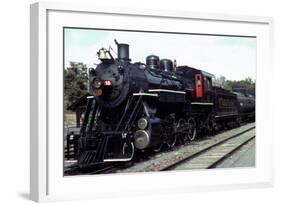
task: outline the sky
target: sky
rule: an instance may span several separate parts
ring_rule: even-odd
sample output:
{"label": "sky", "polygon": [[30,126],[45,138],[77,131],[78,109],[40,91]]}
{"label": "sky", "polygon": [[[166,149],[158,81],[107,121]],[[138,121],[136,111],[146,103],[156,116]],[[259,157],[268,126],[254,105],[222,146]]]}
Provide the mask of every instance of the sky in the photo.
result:
{"label": "sky", "polygon": [[[97,55],[97,51],[102,47],[107,48],[112,47],[115,52],[117,52],[117,48],[114,42],[114,38],[120,43],[126,43],[130,45],[130,57],[133,62],[141,62],[145,63],[146,56],[153,54],[158,55],[160,59],[165,58],[177,61],[177,65],[187,65],[214,74],[216,77],[223,76],[230,80],[241,80],[250,77],[254,80],[256,79],[256,38],[245,37],[221,36],[200,35],[161,33],[142,32],[101,30],[89,29],[65,28],[64,36],[65,56],[65,67],[69,66],[70,61],[86,63],[88,67],[95,67],[99,62]],[[113,52],[111,52],[114,57],[118,56]]]}

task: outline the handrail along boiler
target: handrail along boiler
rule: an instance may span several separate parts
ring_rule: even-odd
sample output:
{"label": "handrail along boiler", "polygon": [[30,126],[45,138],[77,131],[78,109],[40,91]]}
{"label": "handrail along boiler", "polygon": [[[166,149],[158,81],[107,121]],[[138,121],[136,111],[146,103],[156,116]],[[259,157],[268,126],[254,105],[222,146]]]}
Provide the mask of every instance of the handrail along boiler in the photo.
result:
{"label": "handrail along boiler", "polygon": [[[80,130],[78,164],[81,168],[105,162],[120,161],[130,161],[134,156],[135,152],[150,149],[158,151],[164,146],[173,147],[177,143],[183,143],[194,139],[198,133],[203,130],[212,131],[218,129],[219,122],[239,121],[241,106],[236,94],[212,85],[212,74],[187,66],[175,66],[176,63],[169,59],[161,59],[155,55],[147,56],[145,64],[140,62],[132,63],[129,54],[129,45],[119,43],[115,40],[118,50],[118,57],[114,59],[109,50],[102,48],[97,53],[101,62],[96,68],[89,71],[89,77],[90,83],[89,90],[91,94],[88,99],[83,122]],[[254,107],[249,107],[249,115],[253,115]]]}

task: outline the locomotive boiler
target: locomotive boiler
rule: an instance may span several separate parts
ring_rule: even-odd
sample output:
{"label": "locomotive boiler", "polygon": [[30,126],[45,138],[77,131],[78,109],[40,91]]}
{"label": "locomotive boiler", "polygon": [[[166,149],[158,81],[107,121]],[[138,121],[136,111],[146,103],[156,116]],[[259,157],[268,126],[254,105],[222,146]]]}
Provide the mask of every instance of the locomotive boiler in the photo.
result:
{"label": "locomotive boiler", "polygon": [[194,140],[198,133],[203,130],[207,131],[216,130],[220,121],[238,121],[240,109],[238,95],[212,85],[212,74],[187,66],[177,66],[171,59],[161,59],[155,55],[147,55],[145,63],[138,62],[132,63],[129,54],[129,45],[115,41],[118,51],[117,58],[114,58],[109,50],[102,48],[97,53],[100,62],[95,69],[91,69],[89,73],[90,86],[88,100],[80,132],[78,158],[78,164],[81,168],[105,162],[128,161],[132,160],[136,152],[151,149],[158,152],[164,146],[173,147],[178,143],[182,144],[188,141]]}

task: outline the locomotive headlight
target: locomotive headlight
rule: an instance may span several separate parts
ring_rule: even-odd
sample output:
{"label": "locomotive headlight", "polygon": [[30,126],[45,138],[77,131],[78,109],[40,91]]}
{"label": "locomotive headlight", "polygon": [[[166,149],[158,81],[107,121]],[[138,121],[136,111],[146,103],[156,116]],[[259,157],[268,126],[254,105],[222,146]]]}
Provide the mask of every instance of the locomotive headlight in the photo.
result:
{"label": "locomotive headlight", "polygon": [[148,120],[145,118],[140,118],[137,123],[138,128],[142,130],[146,129],[148,125]]}
{"label": "locomotive headlight", "polygon": [[101,87],[102,83],[102,81],[98,79],[95,79],[94,82],[94,87],[98,89],[99,88]]}

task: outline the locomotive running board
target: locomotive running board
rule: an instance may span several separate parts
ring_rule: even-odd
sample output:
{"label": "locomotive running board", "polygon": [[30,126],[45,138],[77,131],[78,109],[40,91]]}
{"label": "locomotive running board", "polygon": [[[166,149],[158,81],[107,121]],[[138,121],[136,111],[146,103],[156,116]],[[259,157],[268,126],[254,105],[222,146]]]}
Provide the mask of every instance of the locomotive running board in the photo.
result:
{"label": "locomotive running board", "polygon": [[122,162],[131,161],[132,160],[134,156],[134,152],[135,152],[133,144],[131,142],[132,146],[132,153],[130,157],[126,158],[111,158],[103,159],[103,162]]}
{"label": "locomotive running board", "polygon": [[147,93],[143,93],[139,92],[141,93],[133,93],[133,96],[149,96],[158,97],[158,94]]}
{"label": "locomotive running board", "polygon": [[103,162],[122,162],[131,161],[134,155],[133,153],[132,156],[128,158],[113,158],[103,159]]}
{"label": "locomotive running board", "polygon": [[238,116],[238,114],[231,114],[227,115],[216,115],[215,118],[229,117]]}
{"label": "locomotive running board", "polygon": [[182,91],[178,91],[165,89],[149,89],[148,92],[167,92],[180,94],[184,94],[185,96],[186,92]]}
{"label": "locomotive running board", "polygon": [[126,158],[122,159],[124,158],[120,158],[118,159],[119,158],[113,159],[104,159],[103,162],[122,162],[131,161],[132,160],[132,156],[131,158]]}
{"label": "locomotive running board", "polygon": [[192,105],[214,105],[214,103],[210,103],[198,102],[191,102]]}

